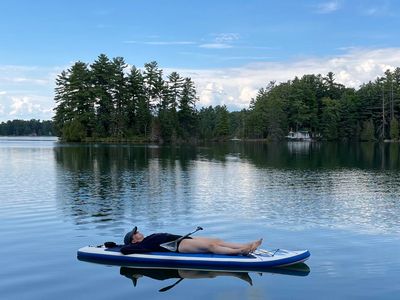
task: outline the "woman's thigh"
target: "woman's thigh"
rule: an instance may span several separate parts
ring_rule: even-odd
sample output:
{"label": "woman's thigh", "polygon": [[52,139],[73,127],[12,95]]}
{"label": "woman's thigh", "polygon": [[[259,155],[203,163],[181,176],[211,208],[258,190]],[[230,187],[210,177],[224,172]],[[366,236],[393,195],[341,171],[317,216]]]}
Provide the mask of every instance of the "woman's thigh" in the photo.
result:
{"label": "woman's thigh", "polygon": [[185,239],[181,241],[178,250],[178,252],[183,253],[206,253],[210,251],[209,246],[210,248],[210,241],[206,238],[194,238],[190,239]]}
{"label": "woman's thigh", "polygon": [[220,239],[215,238],[203,237],[192,237],[192,239],[200,241],[207,243],[218,243],[223,241]]}

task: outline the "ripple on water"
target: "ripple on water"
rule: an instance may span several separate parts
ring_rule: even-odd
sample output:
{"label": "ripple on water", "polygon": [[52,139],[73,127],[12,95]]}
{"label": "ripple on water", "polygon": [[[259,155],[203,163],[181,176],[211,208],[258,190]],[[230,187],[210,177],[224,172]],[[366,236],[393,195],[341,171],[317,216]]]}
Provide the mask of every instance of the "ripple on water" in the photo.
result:
{"label": "ripple on water", "polygon": [[[8,299],[41,299],[61,297],[76,299],[84,295],[100,299],[131,296],[144,298],[161,297],[174,299],[185,298],[190,293],[195,298],[216,298],[220,295],[251,297],[294,298],[301,293],[305,298],[317,295],[336,295],[340,298],[375,296],[387,299],[400,293],[397,280],[400,274],[400,263],[398,258],[400,223],[400,177],[397,169],[386,171],[367,168],[332,168],[283,166],[277,153],[278,165],[268,156],[271,150],[253,156],[252,149],[241,148],[213,153],[213,148],[208,148],[183,159],[177,154],[164,154],[164,148],[87,146],[83,147],[24,146],[8,148],[0,145],[0,234],[5,247],[0,247],[0,257],[5,257],[0,268],[2,296]],[[158,294],[159,282],[141,277],[139,287],[133,288],[132,281],[119,275],[119,268],[87,264],[76,260],[76,249],[87,244],[97,245],[109,240],[120,242],[127,229],[137,224],[144,233],[167,231],[183,235],[200,225],[205,229],[197,235],[214,236],[233,241],[243,242],[264,237],[264,248],[309,248],[312,254],[308,264],[311,270],[310,276],[302,278],[272,274],[253,277],[254,286],[250,287],[232,277],[194,281],[186,280],[167,294]],[[301,159],[302,150],[295,150],[296,159]]]}

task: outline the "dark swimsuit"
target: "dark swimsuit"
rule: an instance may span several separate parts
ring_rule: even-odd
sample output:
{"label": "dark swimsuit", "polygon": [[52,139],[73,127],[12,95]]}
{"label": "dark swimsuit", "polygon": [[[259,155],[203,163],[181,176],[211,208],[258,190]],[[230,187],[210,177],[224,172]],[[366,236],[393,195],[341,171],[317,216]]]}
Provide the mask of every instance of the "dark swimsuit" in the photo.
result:
{"label": "dark swimsuit", "polygon": [[[125,245],[119,250],[124,254],[142,253],[151,252],[172,252],[160,246],[161,244],[175,241],[183,236],[164,233],[157,233],[146,237],[141,242],[137,243],[132,243],[128,245]],[[184,239],[191,239],[191,237],[187,237]],[[179,249],[180,241],[177,244]],[[176,252],[178,252],[177,248]]]}

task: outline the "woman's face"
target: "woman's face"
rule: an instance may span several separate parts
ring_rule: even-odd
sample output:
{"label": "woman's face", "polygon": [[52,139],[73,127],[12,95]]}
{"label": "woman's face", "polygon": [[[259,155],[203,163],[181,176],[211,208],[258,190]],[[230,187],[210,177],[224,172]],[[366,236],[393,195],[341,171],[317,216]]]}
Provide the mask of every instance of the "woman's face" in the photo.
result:
{"label": "woman's face", "polygon": [[132,242],[135,243],[140,242],[144,239],[144,235],[141,232],[137,231],[136,233],[132,235]]}

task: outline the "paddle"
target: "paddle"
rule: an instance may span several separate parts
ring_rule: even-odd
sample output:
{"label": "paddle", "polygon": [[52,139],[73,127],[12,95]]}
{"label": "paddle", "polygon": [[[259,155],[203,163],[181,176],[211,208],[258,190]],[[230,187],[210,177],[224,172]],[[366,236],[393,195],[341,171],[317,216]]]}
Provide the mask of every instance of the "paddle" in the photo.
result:
{"label": "paddle", "polygon": [[169,242],[161,244],[159,245],[162,247],[172,252],[176,252],[178,248],[179,244],[179,242],[193,234],[198,231],[203,230],[203,228],[199,226],[194,231],[189,233],[184,236],[181,237],[174,241]]}

